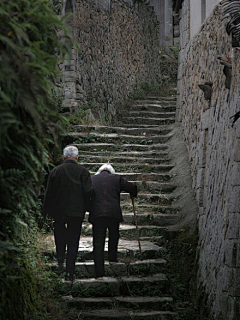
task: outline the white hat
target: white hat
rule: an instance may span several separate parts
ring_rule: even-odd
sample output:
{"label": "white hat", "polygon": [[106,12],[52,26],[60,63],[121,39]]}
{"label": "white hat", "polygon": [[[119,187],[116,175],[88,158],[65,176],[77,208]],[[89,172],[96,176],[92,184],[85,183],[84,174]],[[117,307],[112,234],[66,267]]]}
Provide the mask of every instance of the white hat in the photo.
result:
{"label": "white hat", "polygon": [[110,172],[111,174],[115,174],[115,171],[111,164],[107,163],[107,164],[102,165],[98,170],[96,173],[96,175],[101,173],[101,172],[105,170],[106,171]]}

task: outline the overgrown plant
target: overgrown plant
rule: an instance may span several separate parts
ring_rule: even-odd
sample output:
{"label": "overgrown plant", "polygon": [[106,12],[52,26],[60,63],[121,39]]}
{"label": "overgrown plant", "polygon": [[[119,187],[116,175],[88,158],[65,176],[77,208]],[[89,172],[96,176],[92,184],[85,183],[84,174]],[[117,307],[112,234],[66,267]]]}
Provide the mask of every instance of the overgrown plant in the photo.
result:
{"label": "overgrown plant", "polygon": [[56,66],[58,59],[67,52],[66,46],[57,37],[58,30],[66,31],[64,22],[53,10],[51,0],[2,0],[0,11],[0,128],[1,132],[0,155],[0,173],[1,179],[0,194],[1,212],[0,236],[0,319],[38,319],[38,304],[36,284],[33,276],[34,266],[33,258],[34,238],[32,234],[35,223],[34,213],[37,206],[37,199],[44,174],[43,168],[48,165],[50,151],[50,147],[56,145],[58,133],[64,128],[63,119],[59,116],[54,82],[58,73]]}

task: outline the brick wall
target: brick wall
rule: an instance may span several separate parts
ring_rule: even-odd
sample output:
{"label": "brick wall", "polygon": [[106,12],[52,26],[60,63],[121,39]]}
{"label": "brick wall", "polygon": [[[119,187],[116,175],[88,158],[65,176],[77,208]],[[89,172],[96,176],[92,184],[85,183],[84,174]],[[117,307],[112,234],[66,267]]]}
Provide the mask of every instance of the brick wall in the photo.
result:
{"label": "brick wall", "polygon": [[[199,291],[202,286],[207,297],[207,303],[215,319],[228,320],[235,320],[240,319],[240,244],[239,240],[240,230],[240,118],[232,128],[230,117],[240,110],[240,51],[231,47],[231,37],[226,34],[225,27],[226,20],[222,21],[223,15],[220,5],[216,6],[213,12],[203,24],[199,33],[190,40],[189,36],[189,0],[183,3],[180,24],[181,35],[180,44],[178,83],[178,108],[177,117],[182,124],[190,159],[193,184],[199,208],[198,222],[199,226],[199,260],[198,279]],[[232,58],[232,78],[230,90],[225,87],[225,76],[223,72],[224,66],[220,64],[219,56]],[[212,93],[210,101],[205,100],[203,91],[198,86],[206,82],[212,83]]]}

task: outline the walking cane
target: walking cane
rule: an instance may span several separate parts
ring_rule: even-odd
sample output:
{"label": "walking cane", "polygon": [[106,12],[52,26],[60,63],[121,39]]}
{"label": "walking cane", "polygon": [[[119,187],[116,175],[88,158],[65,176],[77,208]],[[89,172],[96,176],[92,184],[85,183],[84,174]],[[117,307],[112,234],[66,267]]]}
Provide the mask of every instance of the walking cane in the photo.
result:
{"label": "walking cane", "polygon": [[134,214],[135,222],[137,233],[138,243],[139,245],[140,257],[142,253],[141,248],[140,239],[138,226],[137,222],[137,218],[135,210],[134,199],[135,198],[131,197],[132,201],[133,210]]}

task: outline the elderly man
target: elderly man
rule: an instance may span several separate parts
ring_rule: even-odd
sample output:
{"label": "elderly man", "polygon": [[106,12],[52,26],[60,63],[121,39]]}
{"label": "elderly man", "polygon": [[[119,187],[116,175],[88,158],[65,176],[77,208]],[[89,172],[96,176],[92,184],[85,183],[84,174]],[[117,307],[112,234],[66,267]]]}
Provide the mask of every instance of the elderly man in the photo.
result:
{"label": "elderly man", "polygon": [[69,281],[73,281],[73,277],[75,268],[75,263],[77,255],[82,225],[86,209],[86,205],[90,200],[93,190],[90,174],[88,170],[77,163],[78,159],[78,149],[74,146],[68,146],[63,151],[63,163],[53,169],[50,173],[48,180],[43,206],[43,216],[50,215],[54,221],[54,234],[56,249],[56,255],[59,266],[62,266],[65,256],[66,248],[67,246],[66,265],[66,271],[65,280]]}
{"label": "elderly man", "polygon": [[104,164],[92,178],[92,182],[94,189],[94,198],[92,202],[89,217],[89,222],[93,224],[93,251],[95,267],[95,273],[96,279],[101,280],[104,275],[104,252],[106,233],[107,228],[109,232],[108,253],[109,263],[112,264],[117,262],[117,252],[119,236],[119,224],[123,219],[120,204],[120,193],[123,191],[130,193],[131,197],[137,197],[137,187],[133,184],[129,182],[120,175],[116,174],[114,168],[109,164]]}

